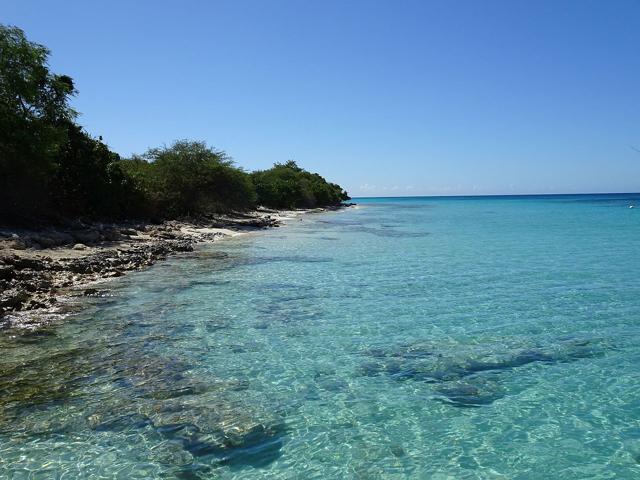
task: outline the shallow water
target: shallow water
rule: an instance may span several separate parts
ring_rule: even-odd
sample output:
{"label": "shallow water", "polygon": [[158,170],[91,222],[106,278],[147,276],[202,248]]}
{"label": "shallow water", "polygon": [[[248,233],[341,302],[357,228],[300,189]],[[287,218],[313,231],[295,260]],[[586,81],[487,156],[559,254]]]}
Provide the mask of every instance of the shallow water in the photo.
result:
{"label": "shallow water", "polygon": [[261,478],[448,479],[631,479],[640,477],[640,280],[640,207],[640,196],[634,195],[499,198],[363,199],[357,209],[308,216],[285,227],[227,240],[112,282],[103,296],[87,300],[87,310],[37,332],[0,331],[0,478],[245,479]]}

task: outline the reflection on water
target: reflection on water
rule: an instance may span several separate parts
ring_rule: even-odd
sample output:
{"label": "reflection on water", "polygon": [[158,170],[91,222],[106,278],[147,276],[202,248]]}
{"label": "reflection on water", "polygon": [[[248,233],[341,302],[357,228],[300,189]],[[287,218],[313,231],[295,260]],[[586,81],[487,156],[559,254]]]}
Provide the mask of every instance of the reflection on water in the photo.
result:
{"label": "reflection on water", "polygon": [[54,319],[38,329],[11,328],[0,331],[0,478],[112,478],[133,479],[280,478],[391,479],[398,478],[533,479],[636,478],[640,475],[639,382],[640,285],[635,274],[640,261],[637,211],[626,208],[627,199],[564,197],[555,199],[420,199],[364,203],[359,209],[311,216],[284,229],[236,238],[117,280],[99,291],[109,293],[82,299],[86,309],[65,319]]}

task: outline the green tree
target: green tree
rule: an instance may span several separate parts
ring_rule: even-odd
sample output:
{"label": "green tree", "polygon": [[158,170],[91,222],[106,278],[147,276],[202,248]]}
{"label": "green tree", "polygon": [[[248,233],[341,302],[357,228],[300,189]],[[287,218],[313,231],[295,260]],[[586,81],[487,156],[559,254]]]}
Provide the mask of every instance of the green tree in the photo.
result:
{"label": "green tree", "polygon": [[67,216],[105,218],[140,216],[162,218],[255,208],[256,202],[269,207],[288,208],[334,205],[349,198],[338,185],[326,182],[320,175],[307,172],[292,161],[275,165],[271,169],[250,174],[237,167],[225,153],[207,146],[204,142],[181,140],[168,147],[150,149],[143,155],[123,160],[98,138],[94,138],[75,122],[77,114],[69,105],[69,98],[76,93],[71,77],[50,72],[47,62],[49,51],[46,47],[29,41],[19,28],[0,25],[0,221],[30,223],[34,220],[45,221]]}
{"label": "green tree", "polygon": [[121,163],[119,155],[113,152],[99,139],[94,139],[76,124],[68,122],[66,140],[62,145],[55,160],[56,168],[52,183],[51,196],[56,207],[67,215],[97,217],[121,217],[142,212],[140,204],[142,200],[139,194],[137,185],[133,179],[128,177]]}
{"label": "green tree", "polygon": [[258,197],[258,204],[274,208],[308,208],[337,205],[349,198],[347,194],[340,186],[328,182],[318,174],[309,172],[299,167],[295,161],[290,160],[284,164],[276,163],[271,169],[254,172],[252,176]]}
{"label": "green tree", "polygon": [[10,216],[25,215],[41,210],[47,206],[49,182],[56,168],[55,159],[61,146],[66,141],[66,125],[77,116],[68,103],[69,97],[75,93],[72,79],[65,75],[55,75],[50,72],[47,63],[49,51],[46,47],[27,40],[23,31],[15,27],[0,25],[0,213]]}
{"label": "green tree", "polygon": [[167,216],[199,214],[232,210],[242,210],[255,206],[256,195],[249,174],[234,166],[233,161],[223,152],[208,147],[205,142],[180,140],[167,147],[150,149],[140,157],[135,157],[127,163],[126,170],[140,180],[143,189],[158,215]]}

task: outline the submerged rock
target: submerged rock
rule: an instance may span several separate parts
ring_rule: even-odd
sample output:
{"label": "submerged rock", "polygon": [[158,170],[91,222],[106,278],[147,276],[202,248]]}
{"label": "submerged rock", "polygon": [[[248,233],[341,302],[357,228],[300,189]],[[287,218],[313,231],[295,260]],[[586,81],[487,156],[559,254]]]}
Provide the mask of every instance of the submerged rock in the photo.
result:
{"label": "submerged rock", "polygon": [[602,354],[602,349],[597,342],[587,339],[567,339],[544,347],[530,348],[505,347],[502,351],[494,351],[496,344],[476,345],[441,345],[419,342],[387,349],[375,348],[365,353],[372,359],[360,365],[360,374],[367,376],[387,375],[396,381],[417,381],[432,384],[437,398],[457,406],[474,406],[487,405],[504,396],[496,375],[508,371],[518,369],[530,364],[546,364],[570,362]]}
{"label": "submerged rock", "polygon": [[0,294],[0,314],[5,310],[18,310],[29,298],[28,293],[23,290],[12,289],[8,290],[3,290]]}
{"label": "submerged rock", "polygon": [[438,395],[438,399],[447,403],[460,407],[477,407],[490,404],[504,396],[504,392],[496,380],[477,378],[478,377],[462,380],[443,383],[434,388]]}
{"label": "submerged rock", "polygon": [[109,418],[103,421],[102,417],[98,414],[94,414],[88,417],[88,424],[93,430],[100,431],[124,431],[132,429],[140,429],[152,424],[151,420],[147,417],[138,413],[131,413]]}

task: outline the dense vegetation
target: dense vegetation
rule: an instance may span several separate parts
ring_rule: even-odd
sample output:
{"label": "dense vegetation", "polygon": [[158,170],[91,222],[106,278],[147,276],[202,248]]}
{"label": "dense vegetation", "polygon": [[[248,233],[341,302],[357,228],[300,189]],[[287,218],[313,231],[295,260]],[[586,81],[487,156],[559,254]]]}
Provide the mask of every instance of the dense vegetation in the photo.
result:
{"label": "dense vegetation", "polygon": [[141,155],[126,159],[111,151],[101,138],[95,139],[76,123],[77,114],[69,105],[70,97],[77,93],[71,77],[51,73],[47,63],[49,50],[44,46],[30,42],[19,28],[0,25],[0,221],[26,223],[36,220],[49,221],[70,216],[106,219],[134,217],[170,218],[183,215],[193,215],[232,210],[246,210],[260,205],[277,208],[311,207],[335,205],[349,198],[342,188],[298,167],[293,160],[267,170],[249,173],[236,166],[225,153],[207,146],[204,142],[178,141],[167,147],[153,148]]}
{"label": "dense vegetation", "polygon": [[311,173],[301,168],[293,161],[289,161],[284,164],[277,163],[269,170],[252,172],[251,176],[258,197],[263,204],[278,208],[301,208],[314,207],[320,205],[334,205],[349,199],[347,195],[339,185],[327,182],[323,177],[315,173]]}
{"label": "dense vegetation", "polygon": [[132,179],[147,208],[154,214],[161,213],[168,216],[174,216],[205,213],[213,211],[223,211],[232,208],[242,210],[255,207],[257,200],[255,191],[249,175],[241,169],[234,166],[230,158],[224,152],[212,150],[203,142],[176,141],[171,147],[149,149],[145,154],[119,162],[129,178]]}

